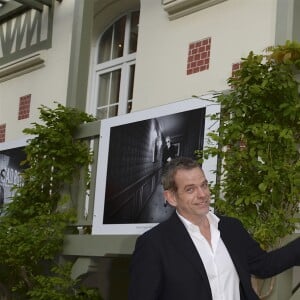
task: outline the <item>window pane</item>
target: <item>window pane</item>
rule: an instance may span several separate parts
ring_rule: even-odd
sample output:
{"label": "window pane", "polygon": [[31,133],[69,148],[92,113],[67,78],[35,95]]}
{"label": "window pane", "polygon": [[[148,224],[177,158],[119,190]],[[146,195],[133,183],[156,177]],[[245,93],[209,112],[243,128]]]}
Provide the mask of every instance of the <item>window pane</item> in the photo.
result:
{"label": "window pane", "polygon": [[106,73],[99,76],[99,81],[98,100],[98,108],[99,106],[101,107],[107,105],[109,100],[109,95],[110,77],[110,73]]}
{"label": "window pane", "polygon": [[110,104],[117,103],[119,102],[120,80],[121,76],[121,70],[116,70],[114,71],[103,74],[102,73],[99,77],[99,81],[98,100],[98,104],[97,106],[101,108],[101,107],[106,106]]}
{"label": "window pane", "polygon": [[117,70],[110,73],[112,74],[111,79],[112,79],[111,82],[110,99],[109,103],[111,104],[120,102],[119,101],[120,84],[121,76],[121,70]]}
{"label": "window pane", "polygon": [[111,48],[112,40],[113,26],[111,26],[103,35],[100,41],[100,43],[98,55],[98,60],[97,62],[98,64],[109,60],[111,59]]}
{"label": "window pane", "polygon": [[133,53],[137,51],[138,30],[139,18],[139,12],[133,12],[131,16],[130,36],[129,49],[129,53]]}
{"label": "window pane", "polygon": [[118,115],[118,105],[113,105],[115,106],[110,106],[109,109],[109,113],[108,117],[113,117]]}
{"label": "window pane", "polygon": [[114,33],[113,48],[112,59],[116,58],[121,57],[123,56],[124,42],[125,34],[126,16],[124,16],[114,24]]}
{"label": "window pane", "polygon": [[108,110],[106,106],[105,108],[97,109],[97,118],[100,119],[106,119],[107,117],[107,112]]}
{"label": "window pane", "polygon": [[130,68],[128,87],[128,95],[127,100],[129,100],[133,98],[133,93],[134,79],[135,69],[135,65],[131,65]]}
{"label": "window pane", "polygon": [[132,101],[128,101],[127,106],[127,113],[130,113],[132,109]]}

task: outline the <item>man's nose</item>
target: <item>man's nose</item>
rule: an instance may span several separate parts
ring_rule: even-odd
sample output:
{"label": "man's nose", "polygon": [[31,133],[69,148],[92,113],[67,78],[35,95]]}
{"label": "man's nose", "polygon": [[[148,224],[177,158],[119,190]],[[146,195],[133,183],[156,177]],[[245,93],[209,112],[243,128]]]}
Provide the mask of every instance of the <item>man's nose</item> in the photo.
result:
{"label": "man's nose", "polygon": [[205,192],[204,188],[200,186],[198,187],[197,188],[197,195],[198,197],[202,197],[206,195]]}

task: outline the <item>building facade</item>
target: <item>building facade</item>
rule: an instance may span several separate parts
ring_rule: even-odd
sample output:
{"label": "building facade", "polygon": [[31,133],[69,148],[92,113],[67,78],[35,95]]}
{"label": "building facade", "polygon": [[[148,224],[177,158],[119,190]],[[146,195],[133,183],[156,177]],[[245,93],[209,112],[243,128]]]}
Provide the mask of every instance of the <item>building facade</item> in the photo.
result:
{"label": "building facade", "polygon": [[[61,0],[2,1],[0,9],[0,146],[9,147],[24,139],[22,130],[38,120],[40,105],[54,107],[56,102],[85,111],[96,116],[99,121],[79,133],[79,137],[100,135],[100,120],[144,110],[202,95],[213,94],[229,89],[227,80],[239,66],[242,58],[247,56],[249,52],[262,53],[269,46],[284,44],[286,40],[300,40],[300,2],[296,0],[92,0]],[[78,234],[66,238],[65,256],[75,258],[73,277],[82,276],[87,285],[98,285],[106,299],[121,299],[113,290],[115,281],[119,291],[125,291],[128,261],[136,236],[103,236]],[[79,200],[79,234],[81,226],[93,226],[93,195],[87,210],[84,200]]]}

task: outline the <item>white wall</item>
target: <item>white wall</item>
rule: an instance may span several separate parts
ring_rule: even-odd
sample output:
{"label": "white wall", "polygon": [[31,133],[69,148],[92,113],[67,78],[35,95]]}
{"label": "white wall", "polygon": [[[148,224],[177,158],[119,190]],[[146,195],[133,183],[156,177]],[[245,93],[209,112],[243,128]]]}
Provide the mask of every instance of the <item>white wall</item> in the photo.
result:
{"label": "white wall", "polygon": [[[251,49],[256,53],[260,52],[267,47],[274,44],[275,32],[276,0],[230,0],[175,20],[169,21],[166,13],[161,6],[161,0],[141,0],[141,9],[135,83],[133,109],[138,110],[191,97],[193,95],[199,95],[211,90],[223,90],[228,88],[226,81],[231,74],[232,64],[240,61],[240,57],[246,57]],[[189,44],[211,36],[211,56],[209,70],[186,76],[188,50]]]}
{"label": "white wall", "polygon": [[[261,51],[268,46],[274,44],[277,0],[228,0],[219,4],[178,19],[170,21],[161,4],[161,0],[140,0],[141,11],[139,29],[139,35],[133,103],[133,110],[139,110],[188,98],[194,95],[199,95],[212,90],[223,90],[228,88],[226,81],[231,74],[232,64],[238,62],[252,50],[257,53]],[[23,128],[38,120],[39,113],[37,109],[42,104],[53,107],[53,101],[66,102],[73,14],[75,0],[67,0],[60,3],[56,1],[53,37],[53,47],[43,54],[46,58],[45,67],[5,82],[0,83],[0,124],[7,124],[6,140],[14,140],[21,136]],[[117,12],[121,13],[128,9],[132,9],[138,6],[138,0],[110,0],[104,1],[95,1],[95,10],[92,46],[95,47],[99,35],[113,19]],[[209,70],[190,75],[186,75],[188,51],[189,44],[211,36],[211,53]],[[32,93],[30,119],[17,121],[19,97]],[[92,96],[89,91],[88,98]],[[90,89],[92,85],[90,80]]]}
{"label": "white wall", "polygon": [[[72,25],[74,4],[74,0],[67,0],[60,3],[55,1],[56,6],[55,9],[52,48],[41,53],[45,60],[45,66],[39,69],[15,78],[0,83],[0,124],[6,123],[6,141],[18,139],[23,136],[22,131],[25,127],[29,127],[30,123],[38,121],[39,113],[38,108],[42,104],[50,107],[54,107],[54,101],[60,102],[64,104],[66,103],[67,82],[68,78]],[[27,94],[31,94],[31,101],[30,118],[22,120],[18,120],[19,98]]]}

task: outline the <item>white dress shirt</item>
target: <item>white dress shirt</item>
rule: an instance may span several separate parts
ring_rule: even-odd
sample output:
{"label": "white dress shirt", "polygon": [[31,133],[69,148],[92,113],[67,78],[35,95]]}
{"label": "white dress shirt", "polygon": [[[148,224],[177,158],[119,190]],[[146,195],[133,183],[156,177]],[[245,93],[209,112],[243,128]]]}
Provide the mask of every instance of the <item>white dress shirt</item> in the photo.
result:
{"label": "white dress shirt", "polygon": [[199,227],[193,224],[178,213],[177,214],[185,226],[200,256],[205,268],[209,281],[213,300],[240,300],[239,282],[239,278],[234,265],[226,247],[223,242],[220,236],[220,232],[218,229],[219,218],[210,211],[207,216],[210,225],[211,239],[211,246],[209,243],[201,233]]}

